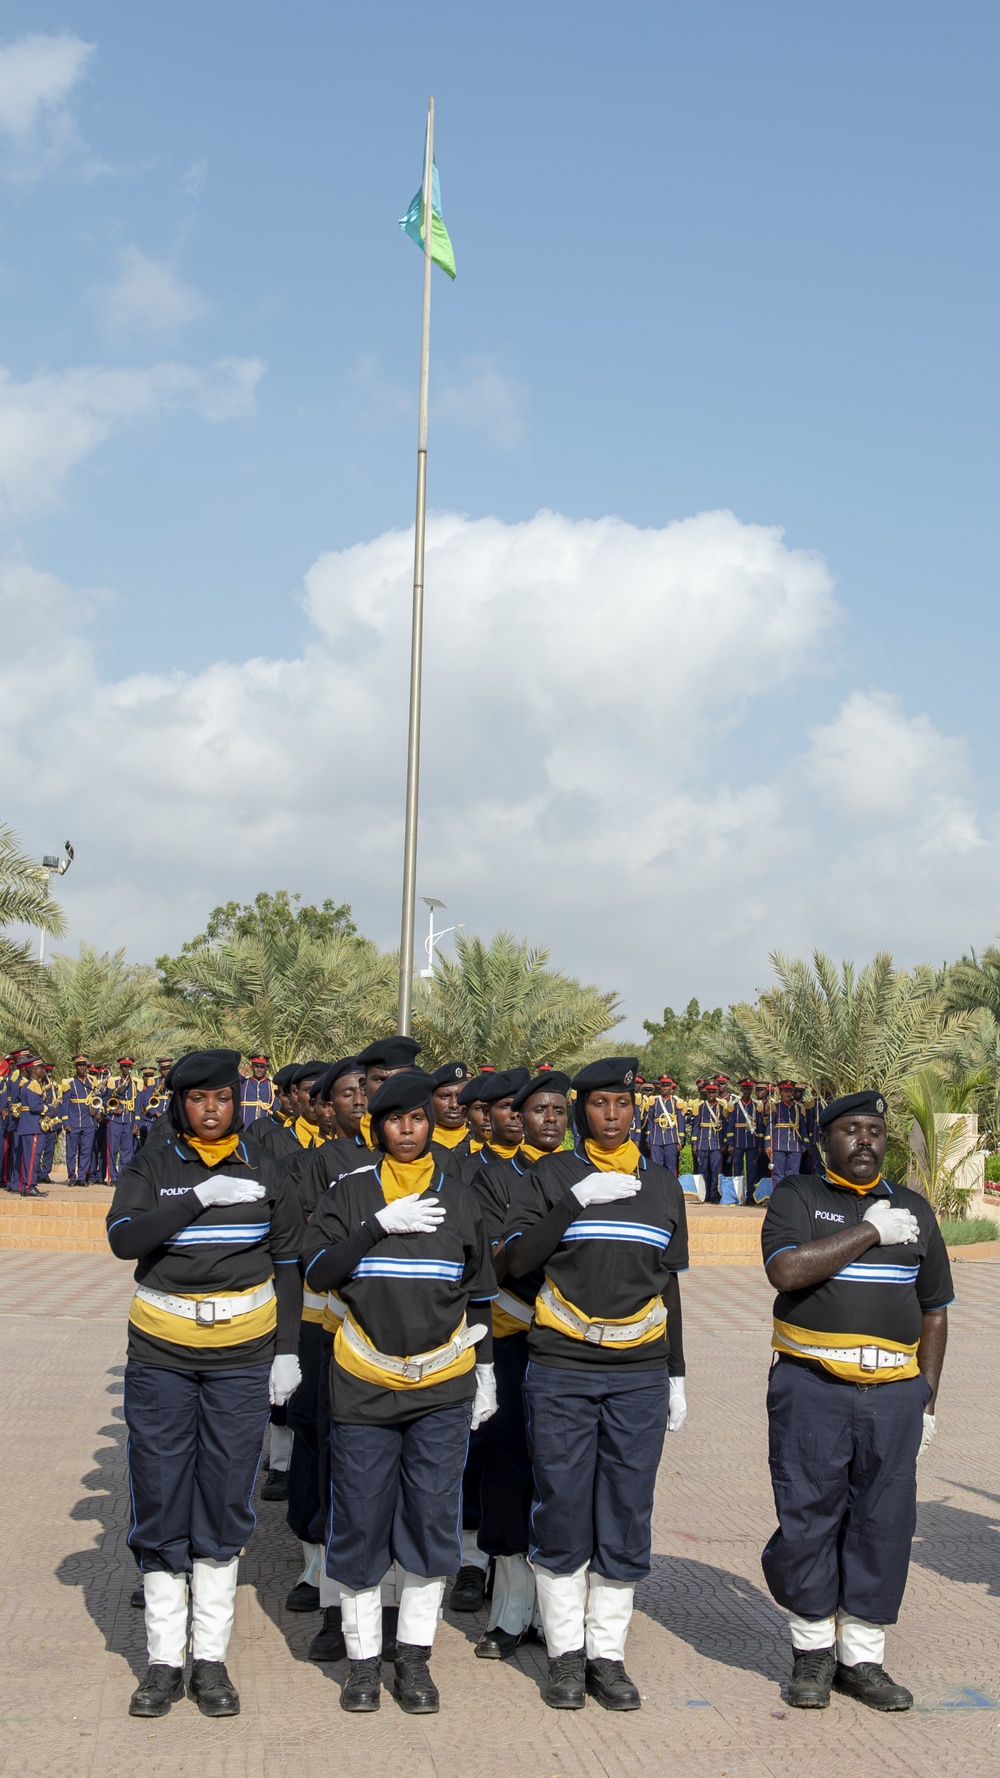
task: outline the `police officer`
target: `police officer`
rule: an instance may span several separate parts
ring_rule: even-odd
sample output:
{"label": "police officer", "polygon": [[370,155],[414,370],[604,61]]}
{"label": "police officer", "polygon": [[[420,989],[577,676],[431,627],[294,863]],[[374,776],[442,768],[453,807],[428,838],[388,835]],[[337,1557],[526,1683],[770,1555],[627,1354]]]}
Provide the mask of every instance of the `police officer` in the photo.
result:
{"label": "police officer", "polygon": [[802,1105],[795,1100],[795,1081],[787,1080],[779,1083],[779,1099],[771,1108],[768,1129],[768,1150],[771,1163],[771,1190],[783,1179],[799,1173],[802,1156],[807,1144],[806,1117]]}
{"label": "police officer", "polygon": [[529,1360],[524,1388],[535,1495],[531,1513],[531,1558],[550,1665],[544,1699],[554,1709],[582,1708],[587,1691],[608,1710],[639,1709],[640,1694],[623,1668],[635,1583],[650,1573],[652,1496],[666,1428],[679,1429],[686,1415],[678,1272],[688,1264],[685,1206],[677,1177],[645,1160],[629,1137],[634,1111],[635,1058],[617,1056],[592,1063],[574,1077],[577,1147],[553,1156],[528,1179],[511,1206],[504,1247],[507,1270],[514,1280],[545,1268],[528,1337]]}
{"label": "police officer", "polygon": [[719,1181],[721,1176],[724,1123],[723,1111],[719,1103],[719,1089],[717,1081],[700,1078],[697,1083],[701,1098],[688,1126],[695,1171],[704,1177],[706,1188],[706,1201],[717,1204],[721,1198]]}
{"label": "police officer", "polygon": [[650,1160],[676,1174],[679,1167],[679,1154],[686,1140],[686,1120],[676,1097],[677,1082],[667,1074],[658,1079],[656,1095],[652,1101],[646,1121],[646,1151]]}
{"label": "police officer", "polygon": [[744,1181],[744,1203],[751,1204],[758,1177],[760,1151],[764,1134],[762,1121],[754,1096],[754,1080],[747,1078],[739,1082],[740,1096],[733,1100],[726,1122],[725,1141],[731,1175]]}
{"label": "police officer", "polygon": [[74,1072],[64,1092],[62,1103],[67,1122],[65,1149],[68,1183],[72,1187],[86,1187],[92,1178],[94,1139],[96,1124],[90,1097],[91,1087],[88,1071],[90,1057],[79,1051],[72,1059]]}
{"label": "police officer", "polygon": [[787,1701],[798,1708],[824,1708],[832,1687],[882,1711],[907,1710],[914,1702],[909,1691],[889,1678],[884,1668],[885,1625],[896,1622],[905,1586],[916,1513],[916,1459],[934,1434],[936,1398],[947,1338],[947,1307],[954,1298],[947,1253],[933,1209],[924,1197],[880,1176],[886,1145],[886,1099],[875,1089],[833,1099],[820,1114],[823,1174],[787,1177],[774,1191],[762,1228],[762,1250],[768,1277],[775,1290],[773,1346],[777,1354],[768,1385],[770,1463],[778,1527],[762,1554],[762,1566],[772,1597],[788,1611],[795,1660]]}
{"label": "police officer", "polygon": [[143,1573],[149,1666],[130,1702],[131,1716],[161,1717],[182,1694],[190,1581],[193,1661],[189,1691],[205,1716],[237,1715],[240,1701],[224,1666],[234,1613],[238,1557],[255,1523],[250,1501],[270,1402],[287,1401],[300,1379],[297,1350],[302,1291],[298,1264],[303,1228],[296,1201],[272,1161],[241,1138],[239,1052],[218,1050],[193,1053],[178,1060],[168,1077],[173,1139],[150,1145],[122,1172],[107,1219],[109,1244],[118,1258],[136,1262],[136,1290],[129,1316],[124,1408],[127,1425],[132,1522],[128,1540]]}
{"label": "police officer", "polygon": [[258,1117],[271,1114],[276,1097],[274,1084],[268,1076],[269,1059],[265,1053],[260,1052],[249,1057],[251,1075],[242,1081],[241,1098],[245,1127]]}
{"label": "police officer", "polygon": [[40,1191],[37,1184],[43,1145],[42,1119],[47,1114],[46,1081],[44,1062],[40,1057],[29,1055],[21,1063],[16,1095],[11,1104],[11,1112],[16,1116],[11,1189],[22,1195],[46,1197],[47,1193]]}
{"label": "police officer", "polygon": [[134,1059],[129,1056],[118,1057],[119,1074],[109,1081],[105,1101],[107,1120],[107,1161],[109,1183],[115,1184],[122,1169],[132,1160],[136,1147],[136,1102],[140,1084],[133,1075]]}
{"label": "police officer", "polygon": [[471,1139],[465,1109],[459,1101],[460,1093],[470,1077],[470,1071],[463,1061],[445,1063],[430,1076],[434,1083],[433,1102],[435,1121],[432,1139],[439,1152],[438,1157],[444,1163],[447,1155],[455,1161],[468,1159],[471,1154]]}

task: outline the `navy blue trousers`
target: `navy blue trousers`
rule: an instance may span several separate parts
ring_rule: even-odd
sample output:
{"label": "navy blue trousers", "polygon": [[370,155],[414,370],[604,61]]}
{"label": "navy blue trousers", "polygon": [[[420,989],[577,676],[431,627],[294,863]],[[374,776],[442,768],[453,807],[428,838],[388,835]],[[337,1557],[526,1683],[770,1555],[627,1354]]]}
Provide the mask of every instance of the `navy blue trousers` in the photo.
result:
{"label": "navy blue trousers", "polygon": [[924,1377],[860,1386],[827,1377],[793,1360],[778,1360],[772,1367],[768,1384],[769,1458],[778,1527],[761,1555],[764,1575],[771,1594],[780,1605],[806,1618],[832,1617],[839,1609],[878,1624],[896,1623],[905,1587],[916,1516],[916,1460],[930,1388]]}
{"label": "navy blue trousers", "polygon": [[397,1425],[332,1423],[330,1447],[331,1479],[331,1524],[326,1556],[326,1574],[354,1592],[377,1586],[394,1560],[411,1573],[427,1578],[456,1573],[461,1552],[461,1495],[472,1410],[471,1401],[430,1410],[419,1418]]}
{"label": "navy blue trousers", "polygon": [[320,1499],[320,1477],[318,1403],[320,1389],[326,1387],[330,1341],[321,1324],[302,1321],[300,1326],[299,1353],[302,1381],[287,1405],[287,1423],[294,1435],[288,1474],[288,1499],[287,1522],[294,1535],[304,1543],[321,1543],[326,1537],[327,1502]]}
{"label": "navy blue trousers", "polygon": [[92,1165],[94,1149],[94,1134],[93,1127],[78,1130],[70,1129],[66,1130],[66,1163],[69,1181],[84,1181],[92,1177]]}
{"label": "navy blue trousers", "polygon": [[533,1489],[531,1461],[528,1452],[522,1387],[528,1360],[526,1331],[494,1339],[493,1356],[498,1403],[498,1411],[479,1428],[483,1457],[480,1493],[481,1515],[478,1530],[478,1546],[491,1556],[527,1554],[529,1539],[529,1518]]}
{"label": "navy blue trousers", "polygon": [[130,1163],[136,1150],[135,1126],[132,1121],[111,1117],[107,1123],[107,1154],[109,1183],[116,1183],[120,1172]]}
{"label": "navy blue trousers", "polygon": [[792,1152],[786,1152],[775,1150],[772,1157],[772,1169],[771,1174],[772,1188],[785,1178],[799,1173],[803,1150],[799,1149]]}
{"label": "navy blue trousers", "polygon": [[650,1573],[651,1520],[656,1476],[665,1436],[668,1405],[668,1370],[630,1373],[627,1366],[568,1369],[529,1362],[524,1385],[528,1446],[532,1460],[535,1486],[530,1518],[530,1559],[558,1574],[569,1575],[588,1563],[601,1577],[633,1584]]}
{"label": "navy blue trousers", "polygon": [[125,1367],[124,1410],[129,1433],[128,1457],[133,1519],[128,1542],[143,1571],[190,1572],[194,1558],[228,1561],[240,1552],[257,1522],[250,1504],[268,1415],[269,1362],[224,1372],[172,1370],[129,1359]]}
{"label": "navy blue trousers", "polygon": [[706,1202],[718,1202],[721,1196],[719,1183],[722,1169],[722,1156],[719,1150],[702,1150],[693,1155],[693,1171],[702,1175],[706,1182]]}
{"label": "navy blue trousers", "polygon": [[470,1434],[462,1485],[462,1530],[476,1532],[478,1537],[482,1516],[482,1493],[484,1473],[483,1427]]}
{"label": "navy blue trousers", "polygon": [[678,1170],[679,1148],[676,1142],[663,1143],[658,1140],[650,1140],[649,1147],[649,1159],[655,1164],[663,1167],[676,1174]]}

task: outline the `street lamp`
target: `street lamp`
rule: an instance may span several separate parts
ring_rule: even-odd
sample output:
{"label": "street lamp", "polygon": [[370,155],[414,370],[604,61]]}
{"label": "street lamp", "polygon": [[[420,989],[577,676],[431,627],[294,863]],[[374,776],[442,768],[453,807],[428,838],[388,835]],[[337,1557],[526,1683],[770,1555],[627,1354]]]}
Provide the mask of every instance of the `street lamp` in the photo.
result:
{"label": "street lamp", "polygon": [[428,968],[421,970],[421,979],[434,978],[434,948],[440,938],[453,931],[462,929],[463,923],[435,931],[434,922],[435,910],[445,909],[446,904],[437,898],[420,897],[429,910],[429,933],[424,946],[428,960]]}
{"label": "street lamp", "polygon": [[[68,841],[63,844],[66,855],[64,861],[55,855],[44,855],[41,864],[41,871],[48,877],[50,885],[52,876],[61,876],[65,874],[73,861],[75,854],[73,846]],[[39,964],[44,964],[45,936],[44,930],[40,928],[39,941],[39,953],[38,958]]]}

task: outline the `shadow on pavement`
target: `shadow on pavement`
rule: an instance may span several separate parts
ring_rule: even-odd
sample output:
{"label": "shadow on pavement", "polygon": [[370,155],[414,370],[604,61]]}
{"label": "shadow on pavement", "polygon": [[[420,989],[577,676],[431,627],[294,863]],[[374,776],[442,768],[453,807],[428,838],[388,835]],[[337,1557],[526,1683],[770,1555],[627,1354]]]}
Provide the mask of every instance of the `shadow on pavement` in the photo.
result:
{"label": "shadow on pavement", "polygon": [[[146,1667],[143,1615],[129,1606],[129,1596],[138,1579],[138,1569],[126,1543],[130,1513],[125,1449],[127,1432],[119,1417],[99,1429],[98,1436],[110,1440],[95,1451],[95,1467],[80,1479],[86,1493],[74,1506],[69,1516],[76,1522],[99,1526],[96,1543],[64,1557],[55,1574],[62,1585],[81,1588],[88,1613],[101,1632],[106,1648],[124,1657],[138,1676]],[[109,1394],[120,1394],[120,1383],[111,1384]],[[121,1367],[116,1367],[108,1375],[121,1376]]]}
{"label": "shadow on pavement", "polygon": [[[990,1596],[1000,1596],[1000,1511],[985,1515],[939,1501],[919,1503],[917,1528],[912,1548],[912,1562],[953,1581],[988,1586]],[[997,1497],[975,1490],[983,1498],[996,1501]]]}
{"label": "shadow on pavement", "polygon": [[763,1589],[735,1573],[695,1560],[654,1555],[650,1578],[637,1587],[636,1607],[707,1659],[761,1675],[777,1683],[787,1680],[790,1658],[786,1618]]}

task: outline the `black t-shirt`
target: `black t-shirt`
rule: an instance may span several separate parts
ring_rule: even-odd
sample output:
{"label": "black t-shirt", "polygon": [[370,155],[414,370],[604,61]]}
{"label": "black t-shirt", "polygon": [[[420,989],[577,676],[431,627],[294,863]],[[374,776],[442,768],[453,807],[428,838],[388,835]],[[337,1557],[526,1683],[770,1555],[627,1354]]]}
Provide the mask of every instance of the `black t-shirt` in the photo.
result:
{"label": "black t-shirt", "polygon": [[[860,1224],[870,1203],[881,1200],[913,1213],[921,1230],[916,1244],[874,1245],[827,1280],[800,1291],[779,1293],[774,1302],[775,1344],[779,1351],[798,1344],[823,1345],[823,1335],[837,1336],[837,1342],[869,1342],[900,1350],[915,1348],[921,1336],[922,1314],[948,1306],[954,1295],[948,1255],[934,1211],[925,1197],[906,1187],[883,1182],[863,1195],[818,1175],[794,1175],[779,1183],[771,1197],[760,1235],[765,1266],[780,1253]],[[782,1327],[793,1331],[783,1342],[780,1332]],[[879,1372],[880,1381],[891,1373]]]}
{"label": "black t-shirt", "polygon": [[[106,1220],[108,1230],[188,1194],[207,1179],[244,1178],[264,1186],[266,1196],[254,1202],[201,1209],[166,1242],[136,1262],[135,1282],[158,1292],[183,1297],[228,1296],[250,1291],[272,1278],[276,1264],[298,1264],[304,1227],[294,1192],[289,1188],[280,1166],[245,1138],[234,1153],[212,1168],[175,1132],[171,1141],[152,1146],[148,1143],[121,1173]],[[259,1315],[270,1327],[237,1344],[229,1343],[233,1330],[221,1322],[217,1328],[195,1328],[191,1321],[134,1301],[129,1324],[129,1357],[178,1369],[232,1368],[264,1362],[274,1354],[274,1304]]]}
{"label": "black t-shirt", "polygon": [[[557,1150],[534,1162],[520,1151],[510,1160],[494,1159],[491,1165],[479,1168],[470,1182],[481,1208],[491,1244],[502,1240],[508,1219],[511,1203],[519,1191],[527,1189],[526,1182],[531,1172],[545,1168],[561,1151]],[[540,1268],[521,1278],[505,1277],[502,1288],[530,1307],[533,1303],[544,1280],[544,1272]]]}
{"label": "black t-shirt", "polygon": [[[370,1345],[383,1354],[402,1359],[443,1347],[452,1339],[466,1314],[469,1322],[491,1324],[489,1307],[497,1288],[488,1239],[476,1198],[457,1180],[439,1170],[425,1194],[436,1193],[448,1212],[434,1233],[384,1236],[374,1217],[386,1203],[374,1158],[359,1170],[343,1176],[320,1198],[304,1235],[303,1254],[307,1290],[310,1264],[327,1248],[336,1245],[365,1225],[376,1233],[375,1242],[337,1293]],[[417,1388],[395,1390],[356,1376],[341,1367],[334,1356],[330,1363],[331,1411],[334,1419],[348,1423],[400,1423],[441,1406],[472,1399],[475,1392],[474,1367],[461,1375]]]}
{"label": "black t-shirt", "polygon": [[[662,1296],[675,1274],[689,1266],[688,1239],[683,1193],[675,1175],[641,1156],[639,1166],[640,1191],[632,1198],[581,1208],[571,1187],[595,1171],[587,1157],[576,1151],[559,1151],[526,1175],[512,1201],[506,1222],[505,1245],[509,1263],[519,1239],[552,1214],[552,1246],[543,1271],[565,1300],[588,1318],[623,1321],[640,1315],[652,1298]],[[590,1366],[659,1369],[668,1365],[669,1349],[666,1336],[628,1348],[593,1344],[534,1322],[527,1339],[531,1360],[571,1368]]]}

